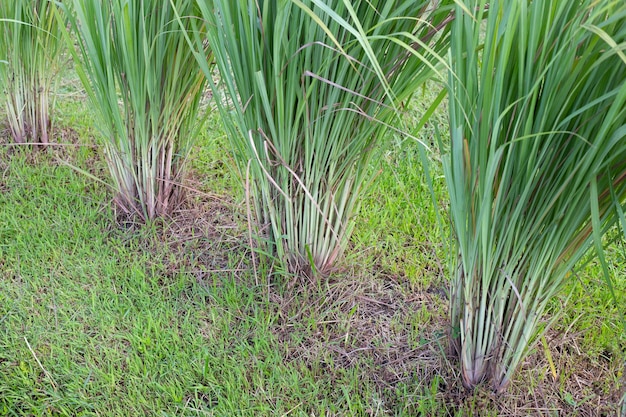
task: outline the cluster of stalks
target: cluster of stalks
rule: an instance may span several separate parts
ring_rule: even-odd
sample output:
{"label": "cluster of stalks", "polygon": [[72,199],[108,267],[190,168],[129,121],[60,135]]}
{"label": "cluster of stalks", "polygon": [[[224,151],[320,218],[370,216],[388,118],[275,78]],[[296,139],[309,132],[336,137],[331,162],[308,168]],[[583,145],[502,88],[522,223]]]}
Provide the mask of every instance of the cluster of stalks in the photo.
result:
{"label": "cluster of stalks", "polygon": [[[104,2],[89,0],[71,0],[73,10],[65,8],[78,39],[77,70],[89,96],[91,104],[98,115],[109,169],[116,193],[116,203],[125,212],[148,220],[171,215],[182,201],[185,164],[201,123],[198,116],[200,100],[206,82],[185,35],[198,11],[194,0],[109,0]],[[205,27],[194,20],[194,27],[200,36]],[[176,12],[187,17],[179,24]],[[202,54],[208,55],[207,47],[203,45]]]}
{"label": "cluster of stalks", "polygon": [[544,312],[549,301],[559,290],[571,271],[594,244],[602,255],[602,234],[622,217],[626,197],[626,3],[612,0],[584,0],[575,2],[512,1],[508,3],[476,1],[457,7],[452,32],[449,90],[451,143],[444,167],[450,198],[450,211],[458,249],[453,265],[451,308],[452,342],[460,360],[463,382],[469,388],[487,380],[498,393],[505,389],[539,333]]}
{"label": "cluster of stalks", "polygon": [[62,21],[57,20],[56,3],[50,0],[31,0],[27,1],[12,0],[0,2],[0,86],[4,93],[4,105],[9,129],[14,142],[20,144],[30,143],[47,145],[50,140],[51,116],[54,107],[52,91],[60,66],[64,44],[62,33],[65,29]]}
{"label": "cluster of stalks", "polygon": [[[449,39],[446,22],[450,11],[449,2],[411,1],[406,0],[355,2],[341,1],[270,1],[254,0],[238,1],[217,0],[210,2],[199,2],[204,19],[208,22],[209,39],[220,74],[219,84],[213,86],[216,98],[226,92],[228,100],[218,101],[238,167],[246,183],[255,224],[261,225],[260,234],[265,252],[277,260],[284,273],[328,274],[346,249],[363,192],[372,181],[367,172],[373,149],[384,136],[390,124],[398,124],[401,119],[397,107],[413,90],[433,76],[439,57],[448,47]],[[207,76],[211,75],[210,63],[204,60],[203,65]],[[419,50],[419,56],[407,52],[406,46]],[[196,46],[200,48],[205,39],[195,36]]]}

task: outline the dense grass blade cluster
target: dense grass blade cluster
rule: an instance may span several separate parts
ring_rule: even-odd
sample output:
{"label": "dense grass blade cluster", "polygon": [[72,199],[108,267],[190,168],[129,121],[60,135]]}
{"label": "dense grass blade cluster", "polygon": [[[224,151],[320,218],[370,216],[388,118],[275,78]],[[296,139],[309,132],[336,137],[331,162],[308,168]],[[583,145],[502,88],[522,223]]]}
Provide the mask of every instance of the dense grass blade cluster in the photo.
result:
{"label": "dense grass blade cluster", "polygon": [[453,69],[449,77],[450,94],[451,148],[444,167],[450,194],[450,210],[458,245],[451,300],[452,340],[460,357],[463,381],[470,388],[487,379],[498,392],[504,390],[542,327],[541,319],[547,303],[569,276],[569,272],[607,228],[614,224],[626,200],[626,2],[610,0],[594,0],[551,2],[518,0],[507,2],[474,1],[457,7],[451,42]]}
{"label": "dense grass blade cluster", "polygon": [[[144,220],[167,215],[180,203],[183,189],[180,184],[184,176],[185,163],[198,126],[197,116],[205,79],[175,15],[174,6],[181,15],[192,17],[197,15],[194,0],[158,1],[109,0],[104,2],[89,0],[74,0],[71,22],[79,37],[80,64],[78,72],[100,117],[100,126],[105,139],[105,149],[110,171],[117,193],[117,203],[125,212],[139,214]],[[190,19],[185,19],[182,24],[190,26]],[[194,21],[196,30],[204,30]]]}
{"label": "dense grass blade cluster", "polygon": [[8,124],[13,140],[17,143],[33,142],[47,144],[49,140],[53,102],[51,98],[51,90],[59,69],[63,42],[62,35],[63,25],[56,17],[54,1],[48,0],[10,1],[0,1],[0,62],[0,85],[4,91],[4,102]]}
{"label": "dense grass blade cluster", "polygon": [[[390,124],[399,121],[395,106],[405,97],[389,98],[388,91],[413,91],[408,85],[422,83],[432,75],[434,69],[424,62],[436,62],[434,51],[442,51],[447,47],[448,37],[440,33],[440,24],[448,17],[449,9],[436,7],[433,2],[404,0],[356,2],[342,1],[270,1],[254,0],[238,1],[217,0],[210,2],[199,1],[204,18],[209,22],[209,38],[221,75],[221,85],[229,97],[226,101],[218,100],[242,177],[246,179],[256,220],[262,227],[261,236],[268,245],[268,253],[277,257],[288,272],[329,272],[346,247],[363,190],[370,182],[367,173],[373,147]],[[406,47],[411,47],[420,53],[422,60],[408,53]],[[196,41],[201,46],[203,39],[197,36]]]}

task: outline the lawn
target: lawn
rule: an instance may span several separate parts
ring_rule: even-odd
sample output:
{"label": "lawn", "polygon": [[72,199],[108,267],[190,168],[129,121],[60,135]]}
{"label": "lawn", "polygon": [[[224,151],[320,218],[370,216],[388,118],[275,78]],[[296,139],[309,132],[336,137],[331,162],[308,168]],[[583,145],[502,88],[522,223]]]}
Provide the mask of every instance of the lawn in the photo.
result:
{"label": "lawn", "polygon": [[[329,277],[316,281],[281,276],[251,248],[246,221],[248,213],[244,190],[236,174],[218,114],[207,99],[209,115],[191,160],[192,174],[186,183],[188,200],[172,217],[143,225],[115,210],[92,111],[74,73],[67,70],[57,89],[57,112],[48,150],[11,146],[8,131],[2,130],[0,147],[0,415],[195,416],[241,416],[588,415],[625,415],[626,339],[619,309],[626,299],[626,247],[618,242],[607,249],[618,303],[607,292],[599,266],[592,260],[573,272],[562,296],[553,301],[545,324],[554,322],[544,339],[538,340],[506,394],[495,396],[486,386],[471,393],[462,388],[455,361],[448,356],[448,275],[450,244],[445,185],[435,143],[435,123],[445,138],[446,110],[443,106],[420,133],[423,142],[434,145],[428,155],[437,207],[433,203],[415,140],[391,135],[377,151],[370,169],[377,175],[358,217],[346,259]],[[413,99],[406,116],[408,124],[417,119],[437,93],[437,86],[431,85]]]}

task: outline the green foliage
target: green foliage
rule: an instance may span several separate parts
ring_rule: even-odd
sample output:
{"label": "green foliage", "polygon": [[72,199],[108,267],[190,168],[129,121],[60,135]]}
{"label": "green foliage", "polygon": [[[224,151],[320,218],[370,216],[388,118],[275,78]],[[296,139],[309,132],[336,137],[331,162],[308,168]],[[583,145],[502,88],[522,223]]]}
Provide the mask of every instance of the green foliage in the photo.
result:
{"label": "green foliage", "polygon": [[[199,126],[197,118],[199,104],[205,80],[175,16],[173,7],[190,18],[198,14],[193,0],[163,1],[143,1],[117,0],[102,2],[86,0],[73,0],[73,11],[66,11],[79,38],[78,73],[98,114],[111,176],[117,193],[116,201],[125,212],[139,215],[146,220],[170,214],[181,201],[183,190],[180,185],[185,173],[185,164]],[[196,21],[196,30],[204,30]],[[204,47],[202,53],[206,55],[208,51]]]}
{"label": "green foliage", "polygon": [[[384,169],[363,202],[363,220],[355,226],[347,269],[316,285],[272,286],[256,285],[247,246],[245,216],[237,181],[229,170],[230,158],[218,111],[208,116],[189,160],[202,184],[192,187],[220,195],[194,194],[189,218],[151,222],[150,227],[111,227],[116,217],[110,206],[110,189],[58,161],[57,156],[101,179],[107,176],[106,163],[94,142],[94,116],[72,68],[64,73],[58,93],[55,143],[66,142],[71,135],[76,146],[55,146],[51,152],[21,152],[13,147],[0,146],[0,416],[126,416],[145,415],[190,416],[444,416],[540,414],[549,410],[564,415],[615,414],[623,391],[624,345],[610,344],[621,336],[616,319],[616,307],[608,320],[603,307],[611,305],[610,297],[597,291],[598,265],[578,277],[593,290],[576,292],[575,305],[565,304],[566,318],[547,335],[561,380],[553,385],[547,365],[535,362],[542,353],[534,352],[531,364],[518,374],[514,391],[493,401],[490,392],[467,393],[456,379],[457,373],[445,358],[446,297],[440,287],[445,284],[436,262],[447,252],[438,244],[437,222],[419,164],[419,145],[409,139],[400,146],[388,146],[373,155],[372,174]],[[617,277],[626,263],[621,247],[606,251]],[[420,114],[438,90],[429,97],[413,97],[411,114]],[[447,204],[443,179],[434,168],[436,191],[442,206]],[[442,106],[428,125],[447,119]],[[569,407],[560,396],[561,387],[578,407]],[[422,130],[419,138],[425,142],[432,131]],[[616,288],[623,300],[626,290],[624,283]],[[554,346],[562,338],[562,350]]]}
{"label": "green foliage", "polygon": [[56,19],[56,6],[53,0],[33,0],[29,1],[0,1],[0,86],[5,94],[5,108],[9,126],[13,139],[17,143],[33,142],[47,144],[49,139],[54,102],[51,98],[51,91],[59,70],[64,43],[62,39],[63,23]]}
{"label": "green foliage", "polygon": [[[434,51],[443,51],[447,45],[447,35],[439,33],[448,14],[446,8],[432,9],[430,2],[405,0],[364,2],[330,1],[218,1],[199,2],[204,18],[209,22],[208,34],[220,72],[220,83],[214,90],[241,175],[245,180],[253,212],[268,254],[276,256],[288,272],[328,273],[344,251],[353,228],[362,193],[370,183],[368,165],[374,147],[390,124],[398,123],[396,106],[408,96],[389,97],[388,91],[413,91],[406,86],[423,83],[433,74]],[[203,54],[200,58],[207,76],[211,75],[207,60]],[[412,47],[421,54],[421,59],[408,53],[405,47]],[[205,39],[195,34],[196,45],[201,46]],[[224,89],[228,99],[220,97]]]}
{"label": "green foliage", "polygon": [[617,207],[626,204],[626,60],[623,52],[626,41],[626,2],[613,0],[589,1],[576,2],[493,2],[475,1],[457,5],[456,17],[452,30],[452,70],[449,77],[450,99],[451,149],[443,165],[450,194],[450,210],[459,251],[454,264],[451,305],[452,339],[460,358],[464,384],[470,388],[487,379],[498,392],[504,390],[535,339],[546,305],[570,275],[570,271],[607,229],[617,221]]}
{"label": "green foliage", "polygon": [[[621,307],[599,284],[603,263],[587,262],[586,270],[565,282],[573,301],[553,297],[548,308],[550,316],[565,307],[563,319],[546,334],[546,345],[532,354],[511,395],[496,397],[481,388],[467,394],[444,353],[446,297],[440,260],[448,247],[438,242],[438,215],[426,199],[431,192],[444,208],[447,204],[440,167],[419,166],[424,147],[401,135],[396,146],[378,147],[369,156],[364,182],[384,169],[363,200],[362,221],[355,225],[347,271],[339,271],[316,285],[260,286],[251,269],[243,211],[232,201],[242,199],[229,170],[230,154],[224,150],[225,135],[218,112],[208,117],[188,162],[202,178],[188,218],[151,222],[148,228],[111,228],[116,214],[109,208],[110,190],[77,169],[101,179],[107,167],[93,141],[92,111],[70,70],[64,74],[53,142],[65,142],[50,152],[27,153],[10,146],[0,146],[0,415],[239,415],[243,416],[310,415],[509,415],[551,412],[561,414],[610,414],[623,409],[624,335],[617,320]],[[546,30],[524,34],[580,47],[561,50],[561,54],[574,54],[576,64],[560,75],[566,63],[538,47],[527,60],[517,58],[525,46],[482,73],[490,55],[455,57],[478,74],[467,85],[456,80],[450,83],[459,87],[451,110],[455,118],[452,151],[474,157],[484,149],[488,165],[493,157],[478,132],[488,131],[500,152],[492,171],[472,159],[445,159],[448,182],[456,162],[467,176],[454,176],[470,190],[454,189],[453,217],[481,218],[480,226],[495,232],[489,241],[473,222],[471,241],[493,243],[491,252],[459,248],[479,268],[485,258],[492,277],[502,270],[516,273],[529,259],[534,261],[513,278],[530,288],[525,276],[540,277],[532,268],[550,268],[555,257],[568,267],[594,243],[591,202],[598,201],[596,222],[608,243],[623,231],[611,226],[619,217],[624,227],[624,139],[614,127],[624,125],[624,87],[608,88],[613,70],[624,80],[623,64],[610,51],[624,50],[623,12],[614,11],[606,21],[592,12],[586,21],[591,32],[562,27],[553,20],[560,5],[541,5],[563,39]],[[395,108],[389,94],[395,90],[398,102],[415,90],[410,85],[433,74],[432,67],[404,84],[382,77],[380,99],[370,110],[379,120],[399,116],[392,124],[417,126],[419,140],[428,143],[444,117],[438,88]],[[386,74],[384,50],[364,45],[372,39],[331,10],[331,20],[320,22],[337,36],[333,21],[350,33],[343,39],[324,39],[337,51],[367,50],[361,62],[352,62],[364,74]],[[622,281],[613,287],[620,300],[626,295],[624,247],[613,245],[605,252],[609,267]],[[536,63],[541,74],[536,100],[520,100],[520,82]],[[496,3],[491,8],[508,22],[547,15],[514,8],[499,10]],[[115,81],[109,86],[118,96],[125,123],[124,74],[105,72]],[[477,47],[475,21],[462,21],[455,30],[470,29],[457,38]],[[551,122],[552,106],[539,104],[546,97],[577,117]],[[184,7],[173,20],[177,25],[201,25]],[[574,244],[537,248],[534,243],[564,239],[574,229]],[[515,38],[508,44],[518,47],[520,31],[490,29],[485,33]],[[615,147],[603,149],[597,131],[615,132]],[[552,171],[544,159],[563,168],[560,185],[550,182]],[[529,325],[519,314],[532,301],[531,294],[508,317]],[[298,6],[309,17],[322,15],[323,1],[312,1],[320,10]],[[522,194],[511,202],[486,200],[490,186],[494,195],[508,198],[513,193]],[[464,192],[483,199],[460,207],[458,196]],[[497,282],[480,295],[496,305]],[[205,48],[201,26],[186,34]],[[560,222],[572,226],[578,212],[586,220],[578,228],[558,229]],[[484,119],[478,116],[488,100],[500,101]],[[242,175],[253,170],[256,156],[239,164]],[[313,90],[338,85],[308,81],[301,85]],[[560,186],[573,196],[571,210],[561,199]],[[559,212],[535,210],[547,198]],[[525,169],[534,171],[539,184],[527,185]],[[538,154],[509,149],[523,144],[542,151]],[[550,349],[557,382],[543,356]],[[595,180],[599,198],[591,199],[591,188],[582,186]],[[538,139],[560,144],[561,156]],[[494,70],[527,63],[512,74]],[[584,145],[577,147],[568,132],[574,129]],[[572,94],[567,73],[573,73],[577,94]],[[234,95],[233,106],[254,102]],[[492,78],[504,87],[483,88]],[[407,107],[414,119],[395,113]],[[90,69],[81,68],[83,81],[90,78]],[[504,302],[516,308],[517,294]],[[545,285],[558,287],[553,273]],[[497,179],[484,178],[482,173],[494,171]],[[516,292],[508,288],[500,293],[504,298]],[[407,32],[399,38],[423,39]],[[105,54],[113,55],[116,43],[112,43]],[[538,226],[537,214],[549,220]],[[473,92],[462,100],[458,91]],[[63,158],[77,170],[58,163]],[[423,122],[435,111],[424,131]],[[596,61],[578,54],[587,51]],[[587,81],[597,73],[599,83]],[[546,88],[556,83],[563,91]],[[522,345],[511,339],[510,348]],[[531,128],[522,129],[529,117]]]}

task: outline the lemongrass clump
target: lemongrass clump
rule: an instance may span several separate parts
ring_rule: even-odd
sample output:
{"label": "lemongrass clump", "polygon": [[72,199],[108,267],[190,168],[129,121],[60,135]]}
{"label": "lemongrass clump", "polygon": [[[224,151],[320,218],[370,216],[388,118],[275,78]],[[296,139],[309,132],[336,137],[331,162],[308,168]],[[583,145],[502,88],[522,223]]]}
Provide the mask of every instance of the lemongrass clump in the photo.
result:
{"label": "lemongrass clump", "polygon": [[451,149],[443,165],[450,195],[450,208],[458,249],[453,270],[451,306],[452,340],[460,359],[463,382],[469,388],[488,381],[496,391],[504,391],[537,335],[546,305],[568,277],[569,272],[617,218],[615,208],[626,205],[626,5],[623,1],[603,0],[562,1],[554,2],[515,0],[507,2],[468,1],[457,5],[451,43],[452,69],[449,79],[450,97]]}
{"label": "lemongrass clump", "polygon": [[[210,2],[200,2],[204,18],[209,22],[208,32],[221,79],[213,95],[218,96],[225,90],[229,100],[218,100],[239,169],[247,184],[254,216],[267,252],[279,259],[285,270],[294,273],[329,272],[346,248],[363,191],[371,183],[367,169],[373,150],[390,123],[398,124],[396,105],[408,96],[391,97],[389,91],[412,91],[407,85],[424,83],[432,74],[437,52],[445,50],[448,40],[445,31],[449,9],[435,7],[443,2],[405,0],[356,2],[342,1],[303,1],[215,0]],[[407,52],[406,46],[420,52],[421,59]]]}
{"label": "lemongrass clump", "polygon": [[35,0],[25,1],[13,0],[0,2],[0,62],[0,84],[4,92],[4,104],[9,130],[15,143],[37,143],[46,144],[50,141],[51,116],[54,106],[52,91],[60,66],[64,42],[62,38],[63,23],[57,19],[55,0]]}
{"label": "lemongrass clump", "polygon": [[[116,202],[126,213],[138,215],[146,220],[171,214],[181,201],[184,189],[181,185],[185,174],[185,163],[197,133],[199,105],[205,83],[205,79],[187,42],[185,28],[191,27],[190,21],[197,18],[195,0],[142,0],[109,0],[104,2],[88,0],[72,0],[73,11],[68,11],[72,25],[78,35],[78,73],[87,91],[92,105],[98,115],[108,166],[117,195]],[[175,10],[183,16],[181,29]],[[194,21],[193,26],[203,32],[203,27]]]}

